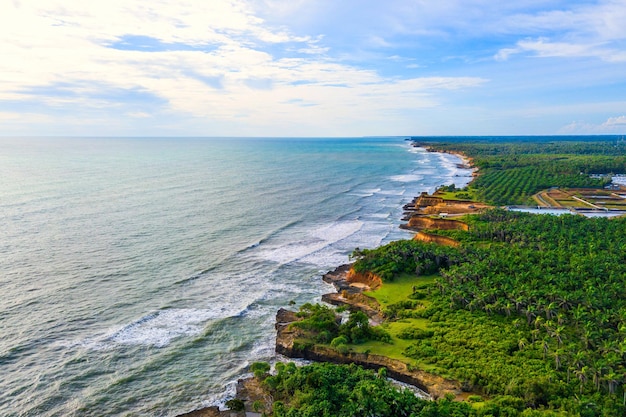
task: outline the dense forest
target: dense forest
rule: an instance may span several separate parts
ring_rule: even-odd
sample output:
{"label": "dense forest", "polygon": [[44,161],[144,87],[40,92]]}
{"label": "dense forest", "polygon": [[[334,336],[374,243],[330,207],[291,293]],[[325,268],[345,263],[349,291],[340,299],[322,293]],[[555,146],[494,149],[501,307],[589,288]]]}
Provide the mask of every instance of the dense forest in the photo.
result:
{"label": "dense forest", "polygon": [[[258,364],[255,374],[274,400],[271,415],[277,417],[325,416],[504,417],[611,417],[626,416],[626,218],[589,218],[573,215],[537,215],[494,209],[463,217],[470,230],[427,230],[458,241],[459,246],[447,246],[413,240],[399,240],[375,249],[356,249],[352,255],[354,272],[380,276],[387,294],[368,293],[379,302],[385,321],[381,326],[371,326],[365,313],[355,310],[348,315],[322,304],[305,304],[298,313],[302,347],[320,343],[341,353],[354,351],[390,355],[418,369],[458,381],[470,395],[465,402],[453,401],[453,395],[427,402],[387,381],[384,369],[376,373],[351,365],[312,364],[301,367],[279,363],[272,375],[268,364]],[[533,194],[550,187],[603,187],[611,177],[591,178],[589,174],[626,174],[626,143],[622,138],[591,137],[584,140],[530,140],[522,137],[474,139],[471,143],[458,138],[413,138],[415,142],[434,151],[463,152],[480,172],[467,191],[474,199],[500,205],[529,203]]]}
{"label": "dense forest", "polygon": [[[273,397],[272,414],[275,417],[408,417],[465,416],[476,415],[468,403],[454,401],[449,397],[434,401],[419,399],[412,391],[395,386],[385,378],[384,368],[377,373],[352,365],[334,365],[326,363],[317,363],[297,368],[293,363],[277,363],[275,375],[267,373],[257,373],[256,377],[260,379]],[[254,364],[261,369],[264,364]]]}
{"label": "dense forest", "polygon": [[432,305],[416,313],[429,319],[432,336],[418,339],[404,354],[432,365],[438,370],[490,395],[511,395],[521,398],[531,407],[545,407],[590,415],[623,415],[626,362],[626,265],[626,219],[590,219],[579,216],[540,216],[496,210],[465,218],[470,225],[470,231],[433,231],[459,240],[464,244],[457,248],[412,241],[398,241],[374,250],[357,251],[355,269],[379,273],[386,281],[404,273],[438,273]]}

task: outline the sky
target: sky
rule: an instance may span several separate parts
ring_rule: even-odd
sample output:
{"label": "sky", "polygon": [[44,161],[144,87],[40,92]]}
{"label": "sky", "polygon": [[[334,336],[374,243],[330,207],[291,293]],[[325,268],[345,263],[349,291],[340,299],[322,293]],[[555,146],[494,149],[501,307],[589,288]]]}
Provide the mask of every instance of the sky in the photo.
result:
{"label": "sky", "polygon": [[48,0],[1,0],[0,13],[0,136],[66,135],[77,136],[354,136],[626,134],[626,0],[437,0],[110,0],[102,1]]}

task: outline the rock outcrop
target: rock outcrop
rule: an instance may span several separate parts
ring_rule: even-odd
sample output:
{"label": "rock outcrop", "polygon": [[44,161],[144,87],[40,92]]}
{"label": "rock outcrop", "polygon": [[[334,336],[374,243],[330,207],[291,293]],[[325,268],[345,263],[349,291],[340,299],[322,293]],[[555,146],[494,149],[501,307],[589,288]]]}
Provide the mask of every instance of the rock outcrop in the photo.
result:
{"label": "rock outcrop", "polygon": [[340,353],[330,347],[319,345],[304,346],[294,343],[299,332],[297,328],[290,327],[284,320],[290,317],[296,318],[295,313],[280,309],[277,315],[277,325],[276,352],[290,358],[298,358],[315,361],[342,364],[354,363],[368,369],[377,370],[381,368],[386,368],[388,376],[399,381],[413,385],[426,392],[434,398],[438,398],[450,392],[460,399],[465,395],[462,391],[459,383],[419,370],[410,369],[406,363],[383,356],[364,353],[349,352],[345,354]]}
{"label": "rock outcrop", "polygon": [[445,203],[444,202],[444,198],[433,196],[423,191],[420,196],[416,199],[414,205],[416,209],[423,207],[433,206]]}
{"label": "rock outcrop", "polygon": [[370,324],[375,325],[382,323],[383,319],[380,311],[378,302],[373,298],[363,294],[363,291],[374,289],[382,285],[382,279],[373,273],[363,274],[355,273],[350,264],[346,264],[339,267],[323,276],[324,281],[333,285],[337,292],[322,295],[322,301],[337,306],[347,305],[352,309],[356,309],[365,313],[370,319]]}
{"label": "rock outcrop", "polygon": [[459,242],[451,238],[445,236],[441,236],[427,233],[422,231],[420,231],[414,236],[413,240],[420,241],[428,243],[435,243],[441,245],[455,247],[461,246]]}
{"label": "rock outcrop", "polygon": [[360,284],[367,287],[370,290],[374,290],[382,286],[382,279],[377,275],[371,272],[363,273],[355,272],[352,268],[347,272],[346,279],[351,285]]}
{"label": "rock outcrop", "polygon": [[413,216],[409,221],[406,228],[415,230],[422,229],[452,230],[460,230],[469,231],[469,225],[463,222],[455,220],[445,219],[440,219],[427,217],[417,216]]}

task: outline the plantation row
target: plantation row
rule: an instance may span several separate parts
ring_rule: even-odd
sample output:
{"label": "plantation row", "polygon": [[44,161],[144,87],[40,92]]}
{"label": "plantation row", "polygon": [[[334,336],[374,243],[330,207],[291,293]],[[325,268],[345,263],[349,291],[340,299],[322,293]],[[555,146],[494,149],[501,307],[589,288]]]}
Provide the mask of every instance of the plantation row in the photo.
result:
{"label": "plantation row", "polygon": [[471,143],[453,143],[421,144],[440,151],[460,151],[473,159],[474,166],[478,168],[480,175],[471,185],[479,199],[496,205],[515,204],[532,204],[531,195],[550,187],[579,188],[591,187],[596,188],[605,186],[610,180],[606,179],[590,178],[589,174],[607,174],[626,173],[626,142],[601,142],[520,142],[498,143],[483,142]]}
{"label": "plantation row", "polygon": [[542,166],[528,166],[504,170],[496,169],[487,169],[472,183],[480,199],[497,205],[514,204],[532,204],[530,199],[533,194],[553,186],[565,188],[602,187],[607,184],[605,180],[591,178],[587,175],[554,173],[547,169],[543,169]]}

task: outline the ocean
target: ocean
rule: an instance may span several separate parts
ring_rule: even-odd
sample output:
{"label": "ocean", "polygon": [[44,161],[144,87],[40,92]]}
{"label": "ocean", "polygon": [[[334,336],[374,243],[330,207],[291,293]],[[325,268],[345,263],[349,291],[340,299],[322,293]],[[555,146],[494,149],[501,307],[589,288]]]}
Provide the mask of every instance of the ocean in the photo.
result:
{"label": "ocean", "polygon": [[0,416],[173,416],[205,406],[220,404],[234,392],[235,381],[246,374],[246,366],[257,360],[274,360],[274,319],[277,309],[317,301],[333,288],[322,282],[321,275],[345,262],[354,248],[370,248],[411,235],[400,229],[402,206],[415,196],[443,184],[466,185],[471,178],[469,170],[458,168],[459,159],[454,155],[425,152],[400,138],[274,139],[265,138],[0,138],[0,294]]}

